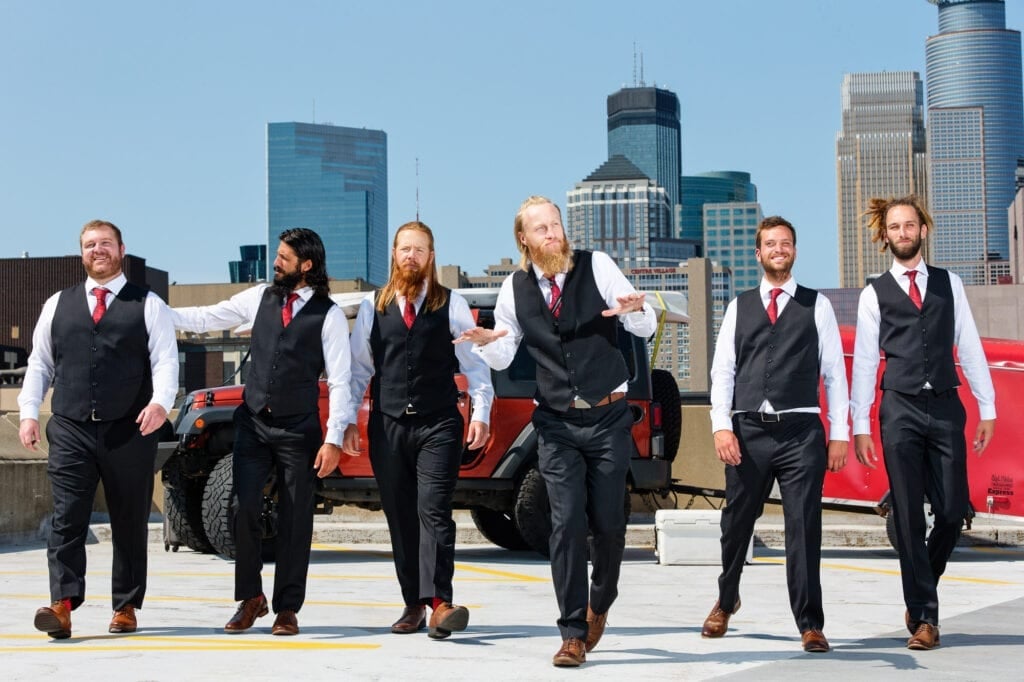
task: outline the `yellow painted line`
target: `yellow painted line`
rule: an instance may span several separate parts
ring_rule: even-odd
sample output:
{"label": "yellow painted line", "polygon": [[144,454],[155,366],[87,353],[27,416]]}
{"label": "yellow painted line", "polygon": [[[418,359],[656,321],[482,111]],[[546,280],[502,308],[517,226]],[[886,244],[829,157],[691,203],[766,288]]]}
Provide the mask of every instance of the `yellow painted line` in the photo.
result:
{"label": "yellow painted line", "polygon": [[106,645],[79,645],[73,638],[56,643],[36,646],[0,646],[0,652],[39,652],[52,653],[57,651],[86,653],[91,652],[183,651],[279,651],[374,650],[380,648],[380,644],[364,644],[309,642],[277,642],[265,640],[248,644],[229,642],[221,640],[203,642],[191,645],[177,643],[170,641],[166,644],[135,644],[124,640]]}
{"label": "yellow painted line", "polygon": [[[962,576],[954,576],[947,573],[940,578],[943,582],[947,581],[978,584],[1012,586],[1021,584],[1021,581],[1007,581],[1003,580]],[[822,563],[820,568],[825,568],[883,575],[900,576],[900,570],[870,568],[845,564],[829,563]],[[754,562],[781,565],[785,564],[785,559],[763,557],[754,559]]]}
{"label": "yellow painted line", "polygon": [[[551,580],[550,576],[540,577],[525,574],[484,568],[460,563],[455,563],[456,571],[465,571],[472,572],[513,580],[525,582],[548,582]],[[467,580],[457,572],[455,578],[456,582]],[[475,579],[467,579],[471,582]]]}

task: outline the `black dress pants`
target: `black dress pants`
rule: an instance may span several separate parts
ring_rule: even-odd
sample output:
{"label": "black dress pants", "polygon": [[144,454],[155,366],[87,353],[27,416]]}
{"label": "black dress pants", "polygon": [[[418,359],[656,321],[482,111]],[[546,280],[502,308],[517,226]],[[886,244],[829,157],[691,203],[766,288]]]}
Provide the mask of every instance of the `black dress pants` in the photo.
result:
{"label": "black dress pants", "polygon": [[262,593],[262,545],[263,525],[261,518],[265,485],[272,469],[276,472],[279,499],[277,539],[277,557],[272,604],[273,612],[299,611],[304,603],[312,537],[316,476],[313,464],[323,438],[318,412],[284,418],[257,416],[244,404],[236,409],[234,416],[235,434],[233,468],[233,484],[238,503],[234,526],[234,536],[236,548],[234,598],[239,601],[255,597]]}
{"label": "black dress pants", "polygon": [[84,601],[86,587],[86,541],[93,504],[98,484],[102,481],[111,524],[113,555],[111,586],[112,608],[118,610],[130,605],[141,609],[145,595],[147,574],[148,522],[153,499],[154,467],[158,441],[156,433],[142,437],[134,415],[112,421],[76,421],[54,414],[46,425],[46,432],[49,443],[48,470],[54,502],[53,521],[47,548],[51,601],[69,599],[75,609]]}
{"label": "black dress pants", "polygon": [[[588,603],[596,614],[606,613],[615,600],[625,541],[624,497],[630,458],[635,448],[631,437],[632,415],[626,400],[622,399],[603,406],[559,412],[538,405],[531,420],[538,433],[538,467],[544,479],[550,503],[552,530],[550,548],[552,576],[560,615],[557,623],[563,640],[572,637],[585,639],[588,630],[586,616]],[[587,576],[587,547],[588,521],[593,537],[589,550],[593,569],[589,582]]]}
{"label": "black dress pants", "polygon": [[[905,603],[912,621],[939,624],[937,584],[958,541],[969,504],[965,437],[966,413],[955,388],[938,394],[929,389],[913,396],[890,390],[884,391],[879,410],[880,432],[884,459],[889,480]],[[926,494],[934,515],[934,527],[926,542],[925,535],[924,498]]]}
{"label": "black dress pants", "polygon": [[824,428],[819,415],[812,413],[787,413],[775,422],[762,422],[759,413],[739,413],[733,416],[733,429],[740,445],[741,461],[739,465],[726,467],[726,503],[721,516],[723,571],[719,579],[719,601],[723,611],[732,612],[739,598],[739,584],[746,554],[754,529],[775,480],[779,481],[784,517],[787,582],[792,612],[800,632],[810,629],[822,629],[824,624],[820,578],[821,528],[821,494],[827,463],[827,451]]}
{"label": "black dress pants", "polygon": [[395,418],[374,410],[369,419],[369,445],[371,462],[389,529],[396,571],[405,605],[430,604],[434,597],[452,603],[456,528],[452,516],[452,500],[458,474],[462,451],[463,419],[457,408],[453,407],[426,415],[405,415]]}

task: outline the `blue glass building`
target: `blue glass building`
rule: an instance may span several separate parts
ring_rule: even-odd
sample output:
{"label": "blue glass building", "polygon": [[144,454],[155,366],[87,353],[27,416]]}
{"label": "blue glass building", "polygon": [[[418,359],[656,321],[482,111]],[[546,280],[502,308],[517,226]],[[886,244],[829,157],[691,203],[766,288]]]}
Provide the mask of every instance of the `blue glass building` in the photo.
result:
{"label": "blue glass building", "polygon": [[681,173],[680,104],[676,94],[668,90],[654,87],[635,87],[622,89],[607,97],[608,158],[618,155],[625,156],[649,178],[665,189],[671,207],[680,201],[679,180]]}
{"label": "blue glass building", "polygon": [[255,282],[265,280],[268,274],[267,253],[267,244],[247,245],[240,246],[240,261],[229,261],[230,282],[235,283]]}
{"label": "blue glass building", "polygon": [[708,203],[757,202],[757,188],[751,181],[750,173],[735,171],[720,171],[680,177],[681,198],[679,202],[677,222],[680,230],[679,238],[704,246],[704,205]]}
{"label": "blue glass building", "polygon": [[938,6],[939,33],[926,39],[926,73],[928,112],[929,196],[934,228],[930,235],[933,262],[957,272],[967,284],[993,283],[1001,275],[1009,275],[1009,242],[1007,209],[1014,199],[1017,159],[1024,156],[1024,101],[1022,97],[1021,50],[1020,32],[1006,29],[1004,0],[928,0]]}
{"label": "blue glass building", "polygon": [[718,264],[731,270],[733,285],[737,294],[741,292],[758,286],[761,278],[760,264],[755,254],[757,228],[763,217],[760,204],[756,202],[735,202],[713,203],[709,202],[704,205],[704,217],[706,257]]}
{"label": "blue glass building", "polygon": [[268,161],[268,242],[271,253],[276,253],[280,231],[294,226],[314,229],[322,237],[326,250],[328,274],[334,279],[361,279],[379,286],[387,282],[389,261],[387,169],[387,138],[383,131],[318,124],[284,122],[267,124]]}

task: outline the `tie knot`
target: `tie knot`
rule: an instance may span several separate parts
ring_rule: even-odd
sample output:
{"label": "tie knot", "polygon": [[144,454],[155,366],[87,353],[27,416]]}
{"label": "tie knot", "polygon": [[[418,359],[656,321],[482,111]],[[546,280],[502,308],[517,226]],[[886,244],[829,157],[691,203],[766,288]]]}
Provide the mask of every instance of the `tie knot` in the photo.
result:
{"label": "tie knot", "polygon": [[772,301],[776,301],[779,295],[783,293],[783,288],[773,288],[770,293]]}
{"label": "tie knot", "polygon": [[109,292],[109,289],[102,287],[94,287],[92,290],[93,296],[100,300],[105,300],[106,296]]}
{"label": "tie knot", "polygon": [[288,294],[286,301],[286,305],[290,306],[299,298],[299,294],[295,293],[296,292],[292,292]]}
{"label": "tie knot", "polygon": [[911,283],[915,283],[916,277],[918,275],[918,271],[914,270],[908,270],[904,273],[909,279]]}

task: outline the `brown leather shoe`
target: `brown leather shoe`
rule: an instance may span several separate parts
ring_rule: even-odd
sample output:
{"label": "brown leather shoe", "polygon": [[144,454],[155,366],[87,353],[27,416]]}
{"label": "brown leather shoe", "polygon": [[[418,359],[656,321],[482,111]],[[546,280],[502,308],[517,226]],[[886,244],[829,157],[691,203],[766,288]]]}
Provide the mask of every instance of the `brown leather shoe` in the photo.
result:
{"label": "brown leather shoe", "polygon": [[425,605],[416,605],[406,606],[403,611],[402,616],[391,627],[391,632],[395,634],[412,634],[421,630],[426,627]]}
{"label": "brown leather shoe", "polygon": [[442,602],[433,612],[430,619],[428,629],[428,636],[433,639],[440,639],[447,638],[454,631],[462,631],[467,627],[469,619],[469,612],[466,607],[453,605],[447,602]]}
{"label": "brown leather shoe", "polygon": [[709,638],[718,638],[724,636],[728,629],[728,624],[731,616],[739,610],[741,603],[738,598],[732,612],[726,612],[722,610],[718,600],[704,622],[702,629],[702,637]]}
{"label": "brown leather shoe", "polygon": [[553,658],[553,665],[559,667],[577,667],[584,663],[586,659],[585,643],[577,638],[569,638],[564,640],[560,648]]}
{"label": "brown leather shoe", "polygon": [[125,607],[114,612],[113,616],[108,629],[109,633],[132,633],[137,631],[137,621],[135,613],[135,607],[128,603]]}
{"label": "brown leather shoe", "polygon": [[56,601],[47,607],[41,607],[36,611],[34,619],[34,627],[38,630],[45,632],[53,639],[65,639],[71,637],[71,613],[61,601]]}
{"label": "brown leather shoe", "polygon": [[802,632],[802,643],[804,651],[814,653],[823,653],[830,651],[830,646],[822,631],[817,629],[810,629]]}
{"label": "brown leather shoe", "polygon": [[939,647],[940,639],[938,627],[929,623],[922,622],[917,627],[915,633],[911,636],[906,645],[908,649],[917,650],[928,650]]}
{"label": "brown leather shoe", "polygon": [[257,618],[267,615],[269,611],[265,595],[261,594],[256,597],[250,598],[242,601],[239,605],[237,611],[224,627],[224,631],[229,634],[235,634],[243,632],[247,630],[253,626]]}
{"label": "brown leather shoe", "polygon": [[604,633],[608,612],[601,614],[595,614],[588,605],[586,620],[588,624],[588,631],[585,643],[586,652],[591,652],[596,646]]}
{"label": "brown leather shoe", "polygon": [[272,635],[287,636],[299,634],[299,628],[295,611],[285,610],[278,613],[272,628]]}

